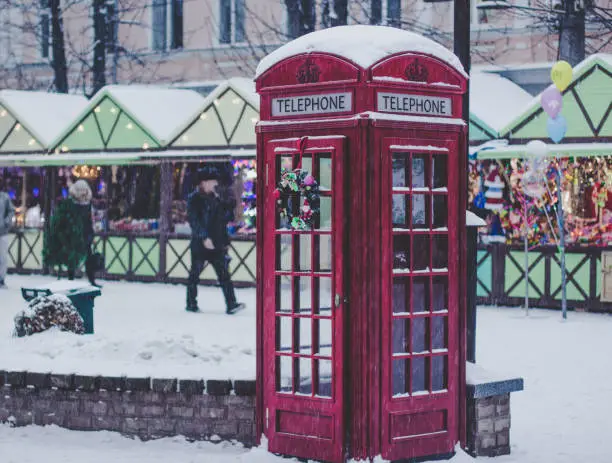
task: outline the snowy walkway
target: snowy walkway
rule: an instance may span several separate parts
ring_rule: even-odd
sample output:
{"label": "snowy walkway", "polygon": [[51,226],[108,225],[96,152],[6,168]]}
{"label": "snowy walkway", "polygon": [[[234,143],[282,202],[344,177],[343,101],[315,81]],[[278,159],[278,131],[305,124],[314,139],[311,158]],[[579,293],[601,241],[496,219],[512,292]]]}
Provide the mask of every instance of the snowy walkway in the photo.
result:
{"label": "snowy walkway", "polygon": [[[23,304],[17,286],[48,280],[40,277],[11,277],[8,282],[15,288],[0,292],[0,369],[119,374],[214,378],[253,378],[255,362],[254,290],[239,291],[239,297],[247,303],[248,309],[232,318],[223,314],[221,292],[216,288],[202,290],[201,302],[210,302],[202,315],[183,312],[183,287],[120,283],[107,283],[97,303],[95,336],[78,336],[51,332],[24,339],[10,338],[13,313]],[[535,309],[527,319],[519,309],[480,308],[478,318],[477,363],[499,373],[525,377],[525,391],[512,394],[512,456],[490,460],[497,463],[609,463],[612,451],[609,424],[612,413],[612,316],[569,312],[569,320],[563,323],[559,312]],[[141,444],[109,433],[81,433],[52,428],[32,428],[12,429],[0,425],[0,455],[3,461],[27,463],[44,460],[50,463],[160,461],[177,463],[200,462],[277,462],[282,461],[257,450],[248,452],[238,447],[217,446],[207,443],[188,444],[178,438]],[[464,462],[467,458],[461,454],[452,463]]]}
{"label": "snowy walkway", "polygon": [[199,300],[202,313],[193,314],[185,311],[185,287],[173,285],[103,282],[102,295],[95,300],[95,335],[78,336],[68,333],[48,332],[21,339],[11,337],[14,314],[26,306],[20,292],[20,287],[44,284],[57,280],[40,276],[8,276],[9,289],[0,291],[0,369],[45,372],[116,376],[127,375],[134,377],[172,377],[184,379],[253,379],[255,375],[255,289],[237,290],[237,298],[248,305],[244,311],[231,316],[225,315],[223,298],[220,288],[200,288]]}

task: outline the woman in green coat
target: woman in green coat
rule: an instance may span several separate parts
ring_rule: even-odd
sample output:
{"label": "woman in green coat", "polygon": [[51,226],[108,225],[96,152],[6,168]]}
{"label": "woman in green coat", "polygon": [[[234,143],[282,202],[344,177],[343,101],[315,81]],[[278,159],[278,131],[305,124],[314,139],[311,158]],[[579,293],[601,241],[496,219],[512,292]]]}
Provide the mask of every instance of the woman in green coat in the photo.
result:
{"label": "woman in green coat", "polygon": [[[93,239],[93,227],[91,213],[92,190],[86,180],[78,180],[69,188],[69,197],[57,204],[51,219],[49,233],[45,235],[43,257],[45,264],[51,267],[67,268],[69,280],[74,279],[76,270],[90,256]],[[94,285],[93,277],[88,270],[88,277]]]}

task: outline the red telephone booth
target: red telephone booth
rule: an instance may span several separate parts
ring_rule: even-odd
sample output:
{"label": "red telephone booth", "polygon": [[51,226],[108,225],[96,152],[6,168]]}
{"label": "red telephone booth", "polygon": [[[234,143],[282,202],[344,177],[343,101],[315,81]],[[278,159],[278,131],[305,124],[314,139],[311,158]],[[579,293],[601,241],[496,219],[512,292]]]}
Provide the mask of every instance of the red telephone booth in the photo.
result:
{"label": "red telephone booth", "polygon": [[258,184],[258,423],[271,452],[332,462],[381,456],[389,460],[449,454],[464,432],[465,341],[465,276],[466,132],[461,108],[468,78],[456,57],[437,43],[406,31],[377,26],[351,26],[328,29],[304,36],[278,49],[261,62],[256,79],[261,119],[257,126]]}

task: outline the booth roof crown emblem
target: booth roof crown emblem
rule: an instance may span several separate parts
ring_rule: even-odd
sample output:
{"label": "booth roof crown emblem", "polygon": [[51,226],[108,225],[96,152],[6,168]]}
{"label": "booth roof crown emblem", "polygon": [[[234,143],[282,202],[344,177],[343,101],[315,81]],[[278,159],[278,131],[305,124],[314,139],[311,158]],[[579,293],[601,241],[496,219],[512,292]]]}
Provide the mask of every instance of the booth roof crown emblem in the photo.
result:
{"label": "booth roof crown emblem", "polygon": [[426,67],[420,63],[418,59],[414,59],[406,68],[404,73],[406,77],[409,81],[418,82],[427,82],[429,75],[428,71]]}
{"label": "booth roof crown emblem", "polygon": [[312,59],[308,58],[298,69],[296,76],[297,81],[302,84],[311,83],[315,83],[319,81],[320,75],[320,70],[319,66],[314,63]]}

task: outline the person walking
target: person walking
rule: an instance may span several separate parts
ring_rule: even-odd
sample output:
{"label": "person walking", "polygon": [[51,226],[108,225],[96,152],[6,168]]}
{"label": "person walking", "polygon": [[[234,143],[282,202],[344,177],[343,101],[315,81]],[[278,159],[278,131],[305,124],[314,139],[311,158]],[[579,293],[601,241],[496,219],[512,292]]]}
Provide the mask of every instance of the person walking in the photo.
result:
{"label": "person walking", "polygon": [[9,238],[8,234],[12,226],[15,210],[9,195],[4,190],[4,182],[2,178],[0,178],[0,289],[5,288],[6,287],[5,280],[8,269],[9,259]]}
{"label": "person walking", "polygon": [[46,236],[43,254],[46,265],[59,267],[66,266],[69,280],[73,280],[78,267],[85,261],[87,278],[93,286],[99,286],[95,281],[95,274],[96,268],[91,249],[94,237],[91,210],[92,191],[88,183],[84,180],[79,180],[69,187],[69,197],[58,204],[51,219],[49,234]]}
{"label": "person walking", "polygon": [[210,263],[215,271],[225,299],[227,314],[232,314],[244,308],[244,304],[237,302],[233,285],[228,268],[227,251],[229,244],[229,236],[227,231],[228,215],[227,207],[218,195],[216,188],[218,186],[219,174],[214,168],[206,167],[198,171],[198,185],[196,190],[188,196],[187,211],[188,219],[192,232],[190,247],[191,255],[191,267],[187,287],[187,303],[186,310],[192,312],[199,312],[197,299],[200,276],[206,262]]}

